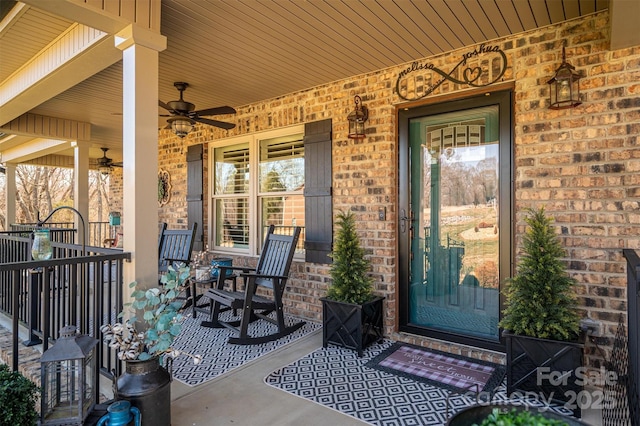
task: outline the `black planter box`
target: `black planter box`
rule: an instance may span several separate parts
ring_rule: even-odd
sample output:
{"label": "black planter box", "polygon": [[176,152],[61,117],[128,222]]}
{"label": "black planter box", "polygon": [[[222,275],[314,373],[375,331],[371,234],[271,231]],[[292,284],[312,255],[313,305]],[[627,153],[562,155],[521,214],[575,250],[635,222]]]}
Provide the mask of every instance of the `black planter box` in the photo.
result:
{"label": "black planter box", "polygon": [[329,343],[356,350],[360,358],[363,354],[363,350],[372,343],[383,339],[383,297],[378,297],[362,305],[353,304],[331,300],[326,298],[321,298],[323,309],[323,347],[327,347]]}
{"label": "black planter box", "polygon": [[582,372],[583,362],[584,336],[577,342],[560,341],[516,335],[504,330],[503,335],[506,340],[507,372],[507,395],[517,391],[531,392],[540,397],[544,395],[547,401],[551,400],[573,410],[574,415],[580,417],[580,407],[578,403],[581,399],[582,384],[585,379],[577,374]]}

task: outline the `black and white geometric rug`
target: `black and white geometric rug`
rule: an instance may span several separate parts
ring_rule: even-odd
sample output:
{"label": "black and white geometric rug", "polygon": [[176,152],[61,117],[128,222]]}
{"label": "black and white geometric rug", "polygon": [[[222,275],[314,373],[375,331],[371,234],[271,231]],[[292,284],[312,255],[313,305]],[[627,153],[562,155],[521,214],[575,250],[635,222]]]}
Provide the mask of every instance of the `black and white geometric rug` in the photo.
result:
{"label": "black and white geometric rug", "polygon": [[[173,377],[178,380],[190,386],[195,386],[205,382],[256,359],[293,341],[303,337],[321,328],[321,324],[308,322],[302,327],[289,335],[277,340],[257,345],[238,345],[230,344],[226,341],[235,332],[225,328],[216,329],[203,327],[199,324],[205,317],[202,313],[196,319],[192,318],[191,310],[186,310],[184,314],[186,318],[182,324],[181,333],[174,341],[172,346],[176,349],[195,355],[202,355],[204,360],[199,364],[195,365],[189,356],[179,356],[173,360]],[[264,320],[259,320],[252,323],[249,328],[250,335],[263,335],[275,332],[276,326]],[[221,315],[222,319],[229,320],[234,318],[229,310]],[[289,324],[300,321],[291,317],[285,316],[285,322]]]}
{"label": "black and white geometric rug", "polygon": [[[321,348],[274,372],[265,378],[265,383],[297,396],[314,402],[374,425],[388,426],[413,425],[444,425],[449,417],[461,409],[476,403],[475,394],[466,396],[421,382],[367,367],[366,363],[392,345],[391,340],[371,345],[360,359],[354,351],[333,346]],[[542,407],[544,403],[535,400],[519,401],[509,400],[506,395],[505,385],[501,385],[490,401],[495,403],[508,402]],[[554,411],[570,415],[570,411],[560,407],[548,407]],[[487,400],[488,395],[479,395]]]}

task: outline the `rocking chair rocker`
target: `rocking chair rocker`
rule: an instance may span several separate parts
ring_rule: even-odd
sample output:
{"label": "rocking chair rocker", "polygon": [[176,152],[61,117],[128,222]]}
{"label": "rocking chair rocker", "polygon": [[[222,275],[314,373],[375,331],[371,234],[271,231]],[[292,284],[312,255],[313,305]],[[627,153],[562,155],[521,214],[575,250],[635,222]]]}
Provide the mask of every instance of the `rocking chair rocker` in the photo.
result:
{"label": "rocking chair rocker", "polygon": [[[283,312],[282,297],[285,289],[290,267],[301,229],[295,226],[293,236],[274,234],[274,226],[270,225],[256,269],[251,273],[247,268],[219,265],[218,281],[216,288],[208,289],[205,294],[211,301],[210,321],[204,321],[200,324],[205,327],[220,328],[225,327],[238,332],[237,336],[229,338],[228,343],[242,345],[262,343],[279,339],[301,328],[306,323],[302,321],[286,326]],[[271,334],[260,336],[251,336],[248,332],[249,324],[259,318],[277,325],[277,331]],[[223,289],[224,279],[232,270],[241,271],[239,275],[243,278],[245,285],[244,291],[229,291]],[[236,309],[241,310],[241,319],[237,321],[222,321],[219,317],[222,310]],[[257,295],[256,290],[261,287],[271,290]],[[271,312],[275,312],[275,318],[268,316]]]}

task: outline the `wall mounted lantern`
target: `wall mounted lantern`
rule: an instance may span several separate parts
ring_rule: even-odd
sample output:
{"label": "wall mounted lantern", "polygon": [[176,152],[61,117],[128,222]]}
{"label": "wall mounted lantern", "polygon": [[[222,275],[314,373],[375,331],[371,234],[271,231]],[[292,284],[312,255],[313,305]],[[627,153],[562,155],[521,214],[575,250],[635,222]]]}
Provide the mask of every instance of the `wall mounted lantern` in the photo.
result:
{"label": "wall mounted lantern", "polygon": [[557,69],[554,76],[547,82],[550,87],[550,109],[559,109],[572,108],[581,104],[580,97],[579,80],[581,77],[580,73],[576,72],[574,67],[566,61],[564,45],[562,51],[562,63]]}
{"label": "wall mounted lantern", "polygon": [[86,335],[77,335],[75,326],[66,326],[60,332],[60,336],[52,347],[45,351],[40,359],[41,367],[41,425],[83,425],[85,420],[95,405],[98,375],[95,350],[98,340]]}
{"label": "wall mounted lantern", "polygon": [[362,139],[366,137],[365,132],[364,126],[364,122],[368,119],[368,112],[367,108],[363,105],[360,97],[357,94],[354,99],[355,104],[355,108],[347,117],[349,124],[349,129],[348,138],[355,139]]}
{"label": "wall mounted lantern", "polygon": [[172,130],[178,137],[183,138],[190,132],[194,129],[193,121],[187,118],[181,117],[173,117],[168,120],[170,124]]}

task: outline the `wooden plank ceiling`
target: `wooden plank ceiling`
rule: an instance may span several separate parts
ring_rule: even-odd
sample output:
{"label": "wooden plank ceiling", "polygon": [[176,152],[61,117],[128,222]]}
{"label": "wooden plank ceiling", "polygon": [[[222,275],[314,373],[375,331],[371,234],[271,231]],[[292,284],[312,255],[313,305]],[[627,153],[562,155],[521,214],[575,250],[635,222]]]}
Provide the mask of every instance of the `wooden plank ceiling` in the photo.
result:
{"label": "wooden plank ceiling", "polygon": [[[184,98],[201,109],[224,105],[236,107],[399,64],[567,20],[608,8],[609,0],[292,0],[162,0],[161,33],[167,37],[169,47],[160,54],[160,99],[165,102],[179,98],[173,82],[186,80],[190,85]],[[33,109],[34,113],[92,123],[93,154],[101,155],[100,146],[111,147],[116,157],[121,143],[122,66],[117,63]],[[4,80],[69,26],[70,22],[43,11],[32,5],[24,8],[20,16],[7,23],[7,17],[0,23],[0,81]]]}

